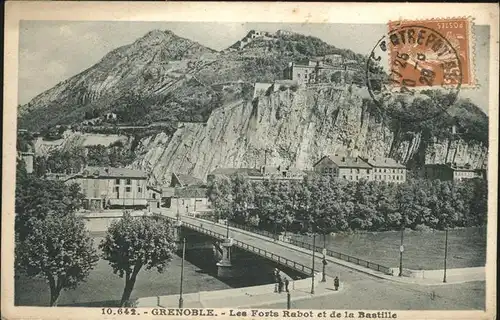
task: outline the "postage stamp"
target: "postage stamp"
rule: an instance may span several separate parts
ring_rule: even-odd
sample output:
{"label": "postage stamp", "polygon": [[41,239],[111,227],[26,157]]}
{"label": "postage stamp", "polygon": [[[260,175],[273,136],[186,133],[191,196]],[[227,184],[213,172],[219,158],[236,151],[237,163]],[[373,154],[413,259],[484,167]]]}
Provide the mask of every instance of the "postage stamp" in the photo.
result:
{"label": "postage stamp", "polygon": [[[388,23],[390,37],[389,48],[390,64],[395,66],[400,78],[407,79],[406,85],[411,86],[453,85],[470,86],[475,86],[473,45],[471,29],[471,18],[451,18],[408,21],[409,20],[393,21]],[[405,62],[409,63],[407,68]]]}
{"label": "postage stamp", "polygon": [[410,112],[405,109],[402,113],[392,110],[384,113],[394,117],[414,121],[423,121],[437,116],[449,109],[456,101],[462,87],[475,87],[473,45],[473,37],[470,32],[471,26],[471,19],[467,18],[443,19],[389,21],[388,26],[388,32],[378,42],[370,54],[367,63],[367,82],[371,96],[380,109],[386,109],[394,99],[409,98],[412,102],[420,93],[438,89],[446,94],[447,98],[442,100],[434,99],[424,107]]}

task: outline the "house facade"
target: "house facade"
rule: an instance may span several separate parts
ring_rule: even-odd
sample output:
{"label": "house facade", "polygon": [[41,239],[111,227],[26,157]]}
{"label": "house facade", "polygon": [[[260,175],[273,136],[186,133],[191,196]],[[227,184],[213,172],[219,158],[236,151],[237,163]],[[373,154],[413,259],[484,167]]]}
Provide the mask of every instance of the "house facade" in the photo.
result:
{"label": "house facade", "polygon": [[137,170],[125,168],[101,167],[87,167],[78,174],[71,176],[66,179],[67,184],[77,183],[85,197],[83,205],[85,210],[98,211],[105,209],[122,208],[146,208],[148,203],[147,176],[144,172]]}
{"label": "house facade", "polygon": [[162,202],[164,206],[180,214],[183,214],[195,211],[206,210],[210,204],[207,195],[207,189],[202,180],[186,174],[182,174],[173,172],[171,178],[170,185],[162,188],[161,193]]}
{"label": "house facade", "polygon": [[426,164],[424,167],[424,176],[429,179],[448,180],[459,181],[467,179],[480,178],[485,178],[485,171],[480,169],[472,169],[469,165],[459,166],[455,164]]}
{"label": "house facade", "polygon": [[332,156],[325,156],[318,161],[313,167],[314,172],[324,175],[327,175],[352,181],[358,181],[363,179],[368,180],[372,180],[372,167],[365,161],[359,157],[348,156],[336,154]]}
{"label": "house facade", "polygon": [[379,181],[391,182],[396,183],[402,183],[406,181],[407,171],[406,167],[402,164],[398,162],[391,158],[377,157],[371,158],[364,159],[367,163],[371,165],[373,169],[372,172],[372,180]]}
{"label": "house facade", "polygon": [[326,64],[322,61],[315,61],[311,60],[306,64],[301,64],[293,62],[289,63],[289,65],[284,71],[284,78],[296,81],[300,84],[305,84],[322,83],[333,82],[344,83],[345,79],[345,67],[341,65],[332,65]]}

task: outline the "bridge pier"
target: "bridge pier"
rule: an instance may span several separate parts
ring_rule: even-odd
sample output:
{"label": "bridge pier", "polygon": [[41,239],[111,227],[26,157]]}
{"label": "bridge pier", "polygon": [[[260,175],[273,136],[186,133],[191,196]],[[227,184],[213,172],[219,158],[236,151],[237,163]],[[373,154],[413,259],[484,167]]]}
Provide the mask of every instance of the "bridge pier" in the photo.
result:
{"label": "bridge pier", "polygon": [[229,238],[224,240],[224,242],[220,243],[220,245],[222,252],[222,259],[218,262],[216,264],[218,268],[217,273],[219,278],[230,278],[234,277],[234,271],[233,266],[231,262],[231,254],[232,240],[233,239]]}

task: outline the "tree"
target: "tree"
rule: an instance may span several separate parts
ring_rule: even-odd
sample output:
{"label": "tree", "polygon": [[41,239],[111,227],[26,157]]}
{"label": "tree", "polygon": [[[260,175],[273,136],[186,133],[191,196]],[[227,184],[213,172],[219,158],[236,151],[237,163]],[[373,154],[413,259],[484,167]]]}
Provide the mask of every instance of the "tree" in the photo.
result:
{"label": "tree", "polygon": [[120,305],[124,306],[129,300],[134,287],[137,276],[143,266],[147,271],[155,267],[158,272],[162,273],[171,259],[176,248],[174,239],[171,236],[171,224],[156,217],[133,217],[129,214],[125,214],[122,219],[114,222],[108,229],[105,237],[98,247],[102,250],[102,258],[109,261],[114,273],[125,279],[125,286],[121,300]]}
{"label": "tree", "polygon": [[35,219],[31,225],[31,229],[21,241],[17,236],[15,251],[16,266],[30,277],[42,277],[46,279],[50,288],[50,306],[56,306],[62,289],[74,289],[80,282],[84,281],[97,262],[98,256],[93,245],[93,241],[85,227],[84,222],[73,214],[62,216],[50,215],[43,219]]}
{"label": "tree", "polygon": [[63,217],[74,212],[80,208],[84,195],[80,192],[80,188],[77,184],[67,185],[63,181],[51,180],[47,180],[35,177],[23,175],[21,170],[17,170],[18,177],[16,180],[16,189],[15,206],[16,218],[15,225],[16,231],[21,240],[30,232],[33,223],[35,219],[43,219],[50,215],[59,217]]}

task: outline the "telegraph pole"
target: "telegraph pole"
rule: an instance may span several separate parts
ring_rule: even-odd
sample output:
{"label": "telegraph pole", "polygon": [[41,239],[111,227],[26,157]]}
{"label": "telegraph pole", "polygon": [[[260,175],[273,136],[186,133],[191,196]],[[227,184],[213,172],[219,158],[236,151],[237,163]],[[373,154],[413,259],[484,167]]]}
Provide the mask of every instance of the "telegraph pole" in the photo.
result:
{"label": "telegraph pole", "polygon": [[446,277],[447,259],[447,252],[448,234],[448,228],[446,228],[445,231],[445,245],[444,262],[444,272],[443,283],[445,283],[447,282]]}
{"label": "telegraph pole", "polygon": [[312,275],[311,290],[311,294],[314,294],[315,292],[314,287],[315,275],[314,271],[315,267],[315,243],[316,235],[317,234],[313,233],[313,247],[312,264]]}
{"label": "telegraph pole", "polygon": [[326,282],[325,268],[326,268],[326,233],[323,233],[323,248],[322,252],[323,256],[322,265],[323,263],[322,274],[322,278],[321,282]]}
{"label": "telegraph pole", "polygon": [[401,234],[400,251],[400,258],[399,273],[399,277],[401,277],[403,273],[403,263],[402,265],[404,248],[403,242],[404,244],[404,224],[403,222],[401,229]]}
{"label": "telegraph pole", "polygon": [[185,251],[186,244],[186,240],[184,237],[183,239],[182,260],[181,263],[181,269],[180,288],[179,307],[179,308],[183,308],[183,283],[184,269]]}

